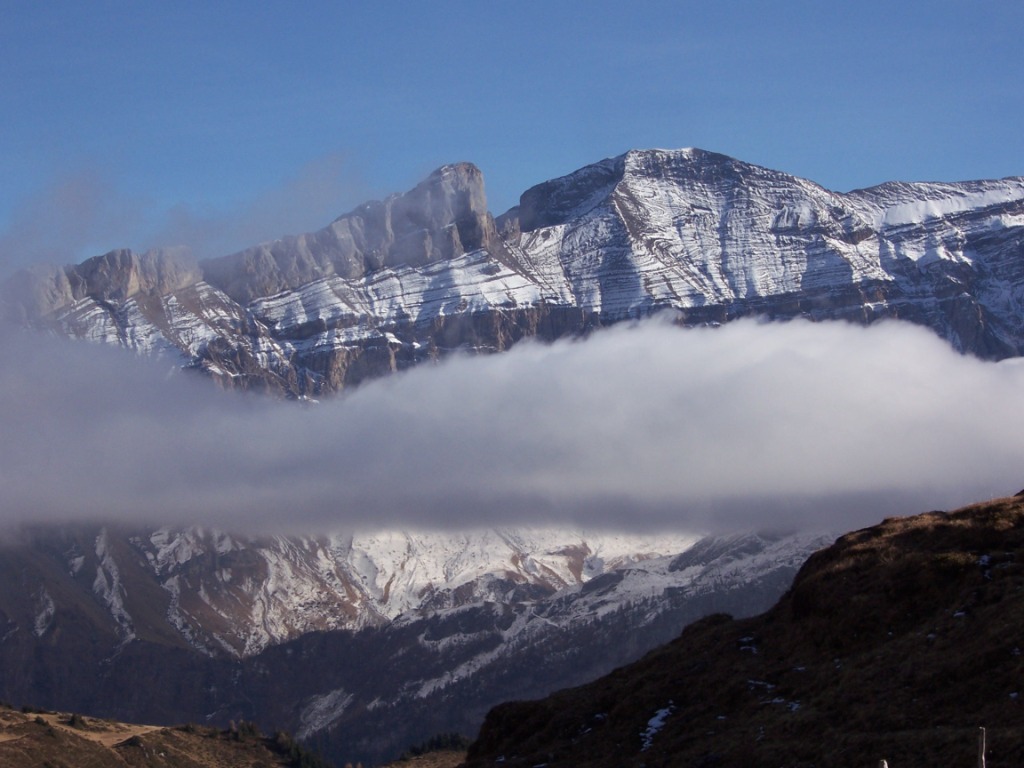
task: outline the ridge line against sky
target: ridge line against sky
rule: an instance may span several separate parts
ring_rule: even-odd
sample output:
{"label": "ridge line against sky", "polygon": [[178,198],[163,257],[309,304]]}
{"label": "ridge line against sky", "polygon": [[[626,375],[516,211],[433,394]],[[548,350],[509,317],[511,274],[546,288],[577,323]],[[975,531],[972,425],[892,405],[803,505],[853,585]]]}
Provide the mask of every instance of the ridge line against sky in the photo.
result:
{"label": "ridge line against sky", "polygon": [[364,201],[409,189],[440,164],[468,159],[484,170],[491,211],[504,212],[527,187],[633,148],[697,146],[807,178],[839,192],[893,180],[950,181],[1024,174],[1024,101],[1023,4],[1016,2],[819,3],[815,2],[526,2],[502,6],[466,2],[384,3],[355,8],[329,2],[244,4],[239,2],[147,4],[115,0],[86,4],[58,0],[42,3],[4,2],[5,22],[0,27],[0,174],[0,274],[34,261],[72,263],[116,247],[144,248],[186,244],[202,257],[222,255],[282,235],[317,229]]}

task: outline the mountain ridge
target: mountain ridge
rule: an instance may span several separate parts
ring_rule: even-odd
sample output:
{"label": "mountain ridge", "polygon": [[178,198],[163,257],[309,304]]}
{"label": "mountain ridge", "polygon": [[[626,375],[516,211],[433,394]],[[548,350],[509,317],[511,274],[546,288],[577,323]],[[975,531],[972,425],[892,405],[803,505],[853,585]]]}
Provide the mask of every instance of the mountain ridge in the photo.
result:
{"label": "mountain ridge", "polygon": [[864,323],[895,317],[929,327],[959,350],[995,360],[1024,352],[1024,273],[1019,256],[1024,244],[1024,178],[962,182],[890,182],[847,193],[835,193],[807,180],[692,147],[684,150],[632,150],[527,189],[516,207],[496,218],[487,210],[482,173],[469,162],[444,166],[411,191],[357,207],[317,232],[284,238],[199,264],[175,251],[106,254],[73,267],[24,270],[4,283],[5,314],[23,324],[166,356],[231,388],[259,389],[291,397],[317,397],[446,355],[452,350],[485,353],[504,350],[524,339],[576,336],[616,322],[668,311],[679,325],[715,325],[740,317],[840,319]]}

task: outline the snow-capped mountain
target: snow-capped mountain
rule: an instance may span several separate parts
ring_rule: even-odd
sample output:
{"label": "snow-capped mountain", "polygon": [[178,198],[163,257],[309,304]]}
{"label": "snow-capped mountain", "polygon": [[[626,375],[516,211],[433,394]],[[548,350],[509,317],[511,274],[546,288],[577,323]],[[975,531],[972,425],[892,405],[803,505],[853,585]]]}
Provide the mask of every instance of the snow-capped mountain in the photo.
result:
{"label": "snow-capped mountain", "polygon": [[518,207],[495,219],[487,210],[481,172],[468,163],[442,167],[411,192],[361,206],[318,232],[278,240],[200,264],[179,251],[114,252],[66,268],[39,268],[14,275],[4,286],[7,316],[61,333],[173,356],[232,387],[267,389],[292,396],[317,395],[436,357],[454,349],[499,352],[525,337],[556,338],[629,318],[672,309],[681,324],[715,324],[742,316],[837,318],[866,322],[893,316],[931,327],[959,349],[992,359],[1019,355],[1024,349],[1024,178],[955,183],[890,183],[841,195],[809,181],[698,149],[632,151],[526,190]]}
{"label": "snow-capped mountain", "polygon": [[[941,184],[894,183],[840,195],[808,181],[700,150],[630,152],[526,190],[518,207],[496,218],[487,211],[481,172],[469,164],[446,165],[410,192],[358,207],[318,232],[290,237],[200,264],[182,250],[113,251],[78,265],[21,271],[2,284],[0,311],[18,323],[166,357],[235,388],[259,389],[298,398],[327,393],[458,350],[495,353],[527,338],[554,339],[658,312],[671,313],[680,324],[718,324],[746,315],[865,321],[895,316],[930,327],[959,349],[990,358],[1017,356],[1024,350],[1024,179]],[[765,609],[786,589],[797,567],[826,537],[748,535],[697,541],[688,535],[616,536],[583,531],[490,530],[455,535],[389,532],[251,538],[199,529],[130,530],[83,525],[71,528],[38,527],[0,544],[0,696],[12,701],[156,722],[249,720],[289,728],[345,760],[377,760],[442,731],[474,732],[490,705],[590,680],[676,635],[684,625],[714,610],[745,616]]]}
{"label": "snow-capped mountain", "polygon": [[778,598],[808,554],[832,541],[827,535],[741,535],[700,539],[674,535],[622,536],[551,530],[490,530],[458,535],[400,533],[248,539],[199,529],[131,531],[82,525],[78,529],[38,527],[4,541],[0,553],[0,697],[12,701],[154,722],[255,720],[333,749],[339,760],[386,758],[439,732],[474,733],[487,709],[502,700],[537,695],[602,674],[676,635],[688,623],[714,610],[753,615]]}

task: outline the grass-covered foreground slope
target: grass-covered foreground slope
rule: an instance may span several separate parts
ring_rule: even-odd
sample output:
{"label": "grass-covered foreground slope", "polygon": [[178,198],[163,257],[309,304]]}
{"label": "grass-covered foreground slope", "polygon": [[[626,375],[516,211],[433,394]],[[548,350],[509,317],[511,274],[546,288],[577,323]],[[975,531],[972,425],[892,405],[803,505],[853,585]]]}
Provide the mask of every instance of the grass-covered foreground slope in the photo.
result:
{"label": "grass-covered foreground slope", "polygon": [[1024,765],[1024,497],[1018,496],[960,509],[886,520],[875,527],[851,533],[809,558],[791,588],[774,608],[759,617],[739,621],[717,614],[688,627],[677,640],[591,684],[557,693],[541,701],[508,703],[492,710],[469,756],[469,766],[742,766],[875,766],[884,758],[891,767],[977,765],[977,729],[987,728],[988,767]]}
{"label": "grass-covered foreground slope", "polygon": [[0,766],[15,768],[116,768],[121,765],[136,768],[277,768],[327,768],[326,764],[297,745],[285,733],[265,738],[249,723],[227,730],[188,726],[173,728],[129,724],[62,713],[34,711],[26,712],[0,706]]}

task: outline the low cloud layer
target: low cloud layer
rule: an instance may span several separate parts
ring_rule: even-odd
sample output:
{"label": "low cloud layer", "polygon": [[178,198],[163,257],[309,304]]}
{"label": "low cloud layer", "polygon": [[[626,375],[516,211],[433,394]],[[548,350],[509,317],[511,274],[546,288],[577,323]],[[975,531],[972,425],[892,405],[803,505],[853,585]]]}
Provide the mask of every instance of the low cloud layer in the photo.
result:
{"label": "low cloud layer", "polygon": [[1015,492],[1024,485],[1024,367],[1013,361],[996,364],[961,356],[924,329],[890,322],[867,328],[839,324],[737,322],[718,329],[681,330],[656,321],[601,332],[584,342],[521,345],[506,355],[456,359],[366,385],[352,394],[308,408],[216,391],[208,381],[172,371],[171,363],[146,363],[117,350],[17,334],[0,339],[4,363],[0,376],[0,516],[4,522],[101,519],[163,524],[196,522],[236,530],[328,531],[354,527],[454,528],[480,525],[560,524],[627,529],[723,530],[754,527],[852,528],[895,514],[909,514]]}

